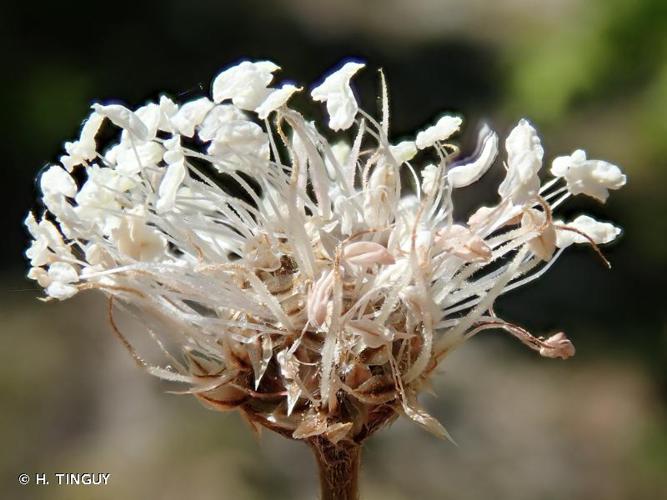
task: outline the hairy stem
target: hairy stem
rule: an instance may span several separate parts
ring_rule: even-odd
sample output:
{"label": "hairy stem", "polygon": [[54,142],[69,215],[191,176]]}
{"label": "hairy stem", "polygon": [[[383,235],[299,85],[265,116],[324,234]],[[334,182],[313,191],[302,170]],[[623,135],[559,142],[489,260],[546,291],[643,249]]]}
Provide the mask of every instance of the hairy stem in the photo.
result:
{"label": "hairy stem", "polygon": [[359,500],[358,480],[359,474],[361,451],[361,445],[355,443],[345,442],[334,444],[323,438],[317,437],[307,441],[314,453],[318,468],[321,493],[321,500]]}

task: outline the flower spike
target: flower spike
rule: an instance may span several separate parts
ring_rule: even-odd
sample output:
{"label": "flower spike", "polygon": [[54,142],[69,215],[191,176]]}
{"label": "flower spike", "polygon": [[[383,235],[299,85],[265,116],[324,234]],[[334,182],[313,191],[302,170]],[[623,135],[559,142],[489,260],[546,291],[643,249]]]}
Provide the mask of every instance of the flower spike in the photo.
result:
{"label": "flower spike", "polygon": [[[249,422],[319,447],[340,450],[355,446],[401,414],[441,437],[450,436],[416,401],[445,355],[482,330],[501,328],[544,357],[567,359],[576,353],[572,342],[561,332],[544,339],[495,316],[492,306],[500,295],[542,276],[566,248],[576,244],[605,245],[619,237],[620,228],[584,215],[565,223],[552,212],[572,195],[585,194],[603,202],[627,181],[618,166],[587,158],[582,149],[552,161],[552,180],[539,181],[544,151],[535,126],[522,119],[505,140],[507,174],[499,187],[497,204],[475,210],[465,222],[455,220],[453,189],[474,185],[496,162],[500,139],[487,125],[481,129],[475,154],[460,159],[451,138],[462,126],[462,118],[447,113],[411,140],[391,142],[388,90],[382,74],[382,115],[377,119],[359,108],[350,80],[365,64],[346,62],[310,91],[313,101],[326,103],[326,126],[308,121],[289,101],[302,88],[288,82],[272,86],[277,65],[269,61],[244,61],[220,73],[213,81],[212,96],[177,103],[167,96],[133,110],[118,104],[95,104],[76,141],[67,142],[62,160],[44,171],[39,180],[45,212],[28,216],[24,222],[33,240],[26,253],[31,266],[28,276],[44,288],[47,300],[64,300],[93,288],[109,297],[111,329],[143,369],[171,383],[185,384],[184,393],[219,411],[239,410]],[[172,368],[148,365],[113,320],[112,305],[136,311]],[[102,147],[96,137],[106,126],[116,131],[117,142]]]}

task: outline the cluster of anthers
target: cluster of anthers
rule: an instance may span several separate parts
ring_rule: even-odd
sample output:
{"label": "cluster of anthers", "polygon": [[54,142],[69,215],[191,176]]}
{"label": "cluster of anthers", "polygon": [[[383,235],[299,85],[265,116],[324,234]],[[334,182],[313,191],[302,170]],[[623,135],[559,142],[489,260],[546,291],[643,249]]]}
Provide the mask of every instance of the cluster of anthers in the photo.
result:
{"label": "cluster of anthers", "polygon": [[[27,253],[32,266],[28,276],[44,287],[48,298],[64,300],[83,290],[97,289],[108,295],[111,327],[141,366],[162,379],[189,384],[186,391],[217,410],[237,409],[252,423],[297,439],[360,442],[401,413],[442,437],[447,431],[417,404],[417,395],[444,356],[466,340],[484,329],[503,329],[546,358],[566,358],[574,354],[574,346],[562,332],[543,339],[494,315],[493,304],[497,296],[542,276],[569,244],[584,243],[594,248],[614,240],[620,229],[584,215],[567,222],[554,219],[553,210],[573,195],[584,194],[605,202],[610,189],[619,189],[627,180],[618,167],[603,161],[587,159],[582,149],[552,161],[552,179],[542,185],[539,176],[544,151],[533,125],[522,119],[505,139],[505,178],[499,186],[497,205],[477,209],[465,223],[453,220],[452,191],[475,183],[497,160],[499,137],[485,125],[480,132],[477,151],[471,157],[460,159],[457,147],[447,142],[460,128],[461,118],[447,114],[409,140],[392,145],[389,140],[387,90],[381,74],[381,116],[378,120],[359,109],[349,81],[365,65],[348,61],[309,92],[313,100],[326,103],[329,129],[352,139],[332,142],[316,126],[286,104],[300,88],[291,84],[269,87],[278,66],[269,61],[243,62],[218,74],[212,85],[212,99],[203,97],[179,104],[164,96],[133,111],[119,104],[94,105],[77,141],[65,143],[66,155],[40,175],[45,211],[38,220],[31,213],[25,222],[34,240]],[[147,363],[118,329],[111,313],[115,305],[138,314],[168,360],[166,368]],[[416,169],[413,158],[427,165]]]}

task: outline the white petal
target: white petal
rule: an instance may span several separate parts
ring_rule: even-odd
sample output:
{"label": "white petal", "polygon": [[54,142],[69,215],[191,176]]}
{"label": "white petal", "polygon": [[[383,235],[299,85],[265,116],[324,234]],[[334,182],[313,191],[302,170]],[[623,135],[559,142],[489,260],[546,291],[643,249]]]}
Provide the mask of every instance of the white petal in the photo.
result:
{"label": "white petal", "polygon": [[156,142],[151,141],[137,144],[133,148],[131,144],[122,142],[118,145],[110,149],[105,155],[105,159],[112,164],[116,164],[119,172],[130,175],[139,173],[142,168],[152,167],[158,164],[163,158],[164,148]]}
{"label": "white petal", "polygon": [[161,119],[161,110],[159,105],[154,103],[149,103],[135,110],[135,113],[146,126],[148,139],[152,139],[155,138]]}
{"label": "white petal", "polygon": [[389,148],[391,153],[396,160],[400,164],[409,161],[414,158],[417,153],[417,149],[415,143],[412,141],[403,141],[395,145],[391,145]]}
{"label": "white petal", "polygon": [[295,92],[302,90],[301,88],[290,84],[285,84],[279,89],[273,90],[259,106],[255,110],[260,119],[266,119],[270,113],[274,111],[285,104]]}
{"label": "white petal", "polygon": [[329,127],[334,131],[347,129],[351,126],[358,111],[358,105],[350,86],[350,80],[359,70],[365,67],[365,64],[352,62],[348,62],[339,69],[325,78],[325,80],[311,91],[311,95],[314,100],[320,102],[326,102],[327,110],[329,117]]}
{"label": "white petal", "polygon": [[566,180],[569,191],[572,195],[583,194],[593,197],[604,203],[608,197],[610,190],[615,190],[625,185],[627,178],[617,166],[601,160],[587,160],[585,152],[577,149],[571,156],[562,156],[555,159],[552,164],[551,173],[557,177],[562,177]]}
{"label": "white petal", "polygon": [[49,278],[54,281],[58,281],[62,283],[72,283],[78,281],[79,278],[78,273],[75,268],[71,265],[67,263],[61,262],[55,262],[49,266],[48,273]]}
{"label": "white petal", "polygon": [[281,68],[270,61],[264,61],[256,62],[244,61],[220,73],[215,79],[212,86],[213,99],[216,104],[230,98],[237,107],[247,110],[254,110],[266,97],[268,93],[267,87],[273,78],[272,73]]}
{"label": "white petal", "polygon": [[441,117],[436,124],[425,129],[418,133],[415,141],[418,149],[424,149],[433,146],[436,142],[445,140],[458,131],[462,123],[462,118],[450,115],[446,115]]}
{"label": "white petal", "polygon": [[52,254],[48,248],[48,241],[44,238],[35,238],[25,253],[26,257],[29,259],[32,266],[41,266],[48,263]]}
{"label": "white petal", "polygon": [[223,125],[248,120],[248,116],[238,108],[232,104],[220,104],[211,109],[199,127],[198,134],[199,138],[203,141],[210,141],[214,139]]}
{"label": "white petal", "polygon": [[75,197],[77,205],[74,209],[79,221],[93,223],[102,229],[104,234],[108,234],[112,227],[116,225],[117,219],[112,213],[120,209],[120,205],[116,198],[118,194],[121,194],[131,189],[136,185],[136,181],[127,175],[110,168],[100,168],[97,164],[86,169],[88,178]]}
{"label": "white petal", "polygon": [[225,124],[220,127],[215,138],[207,150],[208,153],[221,159],[236,163],[243,167],[240,159],[249,156],[254,156],[258,158],[268,159],[270,151],[268,141],[268,136],[258,124],[250,121],[239,121]]}
{"label": "white petal", "polygon": [[58,196],[60,195],[72,198],[77,194],[77,186],[73,178],[62,168],[60,166],[54,165],[44,172],[40,179],[40,188],[45,197],[52,196]]}
{"label": "white petal", "polygon": [[168,166],[159,187],[158,198],[156,205],[156,209],[158,213],[163,213],[172,210],[175,204],[176,196],[178,190],[186,175],[186,168],[183,161],[179,161]]}
{"label": "white petal", "polygon": [[[590,237],[596,244],[604,244],[612,242],[621,232],[620,228],[610,223],[602,222],[598,221],[591,217],[586,215],[580,215],[565,226],[574,228]],[[559,248],[563,248],[575,243],[589,243],[589,240],[576,232],[558,229],[556,244]],[[554,221],[558,225],[563,225],[561,221]]]}
{"label": "white petal", "polygon": [[105,117],[95,112],[93,112],[89,117],[83,124],[79,140],[82,143],[88,145],[92,145],[94,150],[95,138]]}
{"label": "white petal", "polygon": [[131,133],[137,138],[141,140],[148,140],[148,128],[137,115],[127,108],[121,105],[114,104],[110,105],[106,105],[94,104],[92,107],[96,112],[108,118],[117,126]]}
{"label": "white petal", "polygon": [[27,276],[30,279],[37,281],[39,285],[45,288],[49,286],[52,282],[52,279],[48,275],[47,271],[41,267],[32,267],[29,272]]}
{"label": "white petal", "polygon": [[65,300],[70,298],[75,295],[78,291],[77,287],[72,285],[63,283],[58,281],[53,281],[46,289],[46,293],[51,297],[55,298],[59,300]]}
{"label": "white petal", "polygon": [[436,177],[439,171],[438,167],[433,164],[428,164],[423,168],[421,172],[422,180],[422,185],[421,187],[424,194],[429,195],[433,194],[437,188],[439,184],[439,179]]}
{"label": "white petal", "polygon": [[93,112],[83,124],[79,140],[65,143],[65,148],[67,155],[61,157],[61,162],[67,171],[71,172],[74,167],[83,163],[94,159],[97,155],[95,137],[105,117],[95,112]]}
{"label": "white petal", "polygon": [[165,132],[173,132],[173,126],[171,122],[171,118],[178,112],[178,105],[172,101],[169,97],[163,95],[160,99],[159,104],[160,117],[158,124],[158,129]]}
{"label": "white petal", "polygon": [[556,177],[564,177],[567,173],[570,167],[573,163],[577,164],[582,163],[587,160],[585,150],[575,150],[572,155],[566,156],[561,156],[554,159],[552,163],[551,173]]}
{"label": "white petal", "polygon": [[522,204],[529,200],[534,199],[538,193],[540,184],[538,173],[541,167],[544,151],[536,131],[527,120],[522,119],[509,135],[506,140],[507,160],[508,171],[505,178],[498,188],[498,192],[502,198],[510,198],[514,204]]}
{"label": "white petal", "polygon": [[484,125],[479,135],[480,139],[481,150],[478,157],[474,161],[456,166],[450,169],[448,173],[448,178],[450,185],[454,188],[459,188],[467,186],[477,181],[488,170],[495,160],[498,152],[498,137],[488,126]]}
{"label": "white petal", "polygon": [[129,215],[122,219],[119,226],[112,233],[112,238],[118,249],[122,253],[138,261],[153,261],[163,256],[167,245],[165,238],[158,232],[145,224],[139,215]]}
{"label": "white petal", "polygon": [[180,134],[187,137],[192,137],[195,131],[195,127],[201,124],[209,111],[213,108],[214,104],[206,97],[185,103],[180,108],[171,118],[171,122]]}

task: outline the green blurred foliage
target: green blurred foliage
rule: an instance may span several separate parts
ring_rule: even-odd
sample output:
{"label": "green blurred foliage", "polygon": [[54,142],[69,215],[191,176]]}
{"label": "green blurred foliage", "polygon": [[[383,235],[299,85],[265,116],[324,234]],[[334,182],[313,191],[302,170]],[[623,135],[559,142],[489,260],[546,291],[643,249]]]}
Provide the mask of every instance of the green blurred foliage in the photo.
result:
{"label": "green blurred foliage", "polygon": [[[512,108],[533,111],[535,120],[556,121],[580,107],[602,107],[636,93],[640,98],[657,83],[667,67],[667,3],[661,0],[595,0],[588,2],[579,2],[576,14],[564,20],[550,32],[533,33],[529,31],[527,36],[517,36],[507,56],[515,71],[511,81],[511,91],[508,97]],[[651,105],[639,104],[648,112],[664,112],[667,108],[667,101],[651,99]],[[645,132],[658,132],[654,129]]]}

